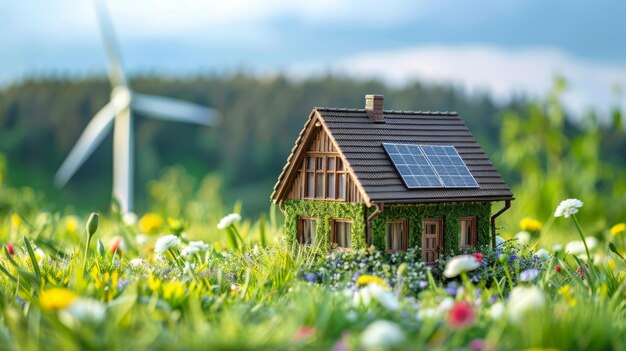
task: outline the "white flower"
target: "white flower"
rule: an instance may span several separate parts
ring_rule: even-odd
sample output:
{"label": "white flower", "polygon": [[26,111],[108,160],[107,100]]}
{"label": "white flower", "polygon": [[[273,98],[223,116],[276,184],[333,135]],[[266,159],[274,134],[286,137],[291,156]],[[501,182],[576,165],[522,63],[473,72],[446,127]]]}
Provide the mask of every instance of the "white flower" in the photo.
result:
{"label": "white flower", "polygon": [[393,311],[400,309],[400,305],[395,295],[389,291],[386,290],[382,287],[376,284],[368,284],[368,285],[358,290],[353,297],[353,301],[355,305],[362,305],[366,306],[370,304],[373,299],[388,310]]}
{"label": "white flower", "polygon": [[551,256],[549,252],[546,249],[542,248],[538,250],[537,251],[535,254],[539,259],[543,261],[547,261]]}
{"label": "white flower", "polygon": [[178,245],[179,238],[172,234],[170,234],[162,237],[157,240],[154,251],[158,254],[162,254]]}
{"label": "white flower", "polygon": [[83,298],[78,298],[66,309],[73,317],[81,321],[86,322],[86,321],[93,322],[99,322],[103,320],[105,316],[106,310],[106,306],[102,303],[98,301],[93,299]]}
{"label": "white flower", "polygon": [[395,323],[385,320],[379,320],[370,324],[363,332],[361,336],[361,344],[365,349],[384,348],[388,348],[400,345],[405,341],[405,335],[401,328]]}
{"label": "white flower", "polygon": [[142,233],[135,235],[135,239],[138,245],[142,246],[147,244],[150,240],[150,237],[146,234]]}
{"label": "white flower", "polygon": [[496,236],[495,240],[496,242],[496,246],[499,246],[505,243],[505,240],[500,236]]}
{"label": "white flower", "polygon": [[38,263],[41,264],[47,257],[47,256],[44,251],[39,248],[38,248],[34,250],[35,257]]}
{"label": "white flower", "polygon": [[577,213],[579,208],[583,207],[583,202],[577,199],[566,199],[561,202],[557,207],[554,214],[555,217],[559,217],[563,216],[563,217],[567,218],[572,215]]}
{"label": "white flower", "polygon": [[538,287],[534,286],[524,287],[526,286],[519,286],[514,288],[513,288],[509,297],[507,309],[511,321],[516,323],[521,321],[524,315],[530,311],[541,309],[546,304],[546,299],[542,291]]}
{"label": "white flower", "polygon": [[528,244],[531,238],[530,234],[528,232],[524,231],[519,231],[515,236],[515,237],[521,245],[522,244]]}
{"label": "white flower", "polygon": [[218,229],[223,229],[231,225],[236,222],[240,221],[242,217],[239,214],[235,213],[231,213],[221,219],[217,226]]}
{"label": "white flower", "polygon": [[519,280],[524,282],[528,282],[534,280],[540,273],[541,272],[537,269],[529,269],[522,271],[519,276]]}
{"label": "white flower", "polygon": [[492,319],[496,320],[498,319],[504,314],[505,310],[505,305],[501,302],[495,302],[491,307],[489,313]]}
{"label": "white flower", "polygon": [[[567,244],[565,248],[565,252],[575,255],[583,254],[586,252],[585,249],[584,244],[582,240],[575,240],[577,241],[572,241]],[[597,246],[598,242],[595,237],[586,237],[585,239],[587,246],[589,250],[593,250]]]}
{"label": "white flower", "polygon": [[459,255],[461,256],[456,256],[450,259],[447,263],[443,274],[448,278],[455,277],[464,272],[468,272],[477,268],[481,265],[474,256],[470,255]]}
{"label": "white flower", "polygon": [[134,268],[137,268],[142,266],[146,263],[145,262],[142,258],[135,258],[131,260],[130,259],[129,265]]}
{"label": "white flower", "polygon": [[563,249],[563,245],[561,244],[554,244],[552,248],[554,252],[557,252],[562,250]]}
{"label": "white flower", "polygon": [[127,212],[122,215],[122,220],[126,225],[131,226],[137,224],[138,219],[137,215],[133,212]]}
{"label": "white flower", "polygon": [[198,253],[207,251],[209,249],[209,245],[200,240],[201,241],[191,241],[188,246],[184,248],[180,253],[184,256],[190,256]]}

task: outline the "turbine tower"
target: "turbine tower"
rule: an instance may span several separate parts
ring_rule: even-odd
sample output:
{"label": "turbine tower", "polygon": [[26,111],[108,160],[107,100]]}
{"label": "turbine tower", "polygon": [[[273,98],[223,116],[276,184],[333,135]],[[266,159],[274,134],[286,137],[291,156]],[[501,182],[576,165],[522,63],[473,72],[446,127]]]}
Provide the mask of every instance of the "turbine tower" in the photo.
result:
{"label": "turbine tower", "polygon": [[217,121],[217,112],[213,109],[179,100],[158,96],[137,93],[131,90],[122,68],[120,56],[111,21],[103,0],[95,0],[94,3],[108,59],[108,77],[112,87],[110,101],[99,110],[88,124],[55,176],[55,183],[60,187],[64,186],[102,141],[109,131],[113,128],[113,197],[118,200],[122,214],[133,210],[133,174],[134,152],[133,112],[136,111],[151,117],[168,121],[188,122],[208,126],[214,126]]}

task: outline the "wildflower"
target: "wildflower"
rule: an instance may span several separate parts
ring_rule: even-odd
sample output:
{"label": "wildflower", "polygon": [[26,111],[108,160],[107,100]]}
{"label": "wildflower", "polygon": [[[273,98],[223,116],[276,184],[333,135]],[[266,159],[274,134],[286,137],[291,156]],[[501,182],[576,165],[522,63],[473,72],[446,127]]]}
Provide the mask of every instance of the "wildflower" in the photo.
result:
{"label": "wildflower", "polygon": [[474,256],[468,255],[459,255],[461,256],[456,256],[450,259],[447,263],[443,274],[448,278],[455,277],[462,273],[466,272],[471,271],[479,267],[480,265]]}
{"label": "wildflower", "polygon": [[519,231],[515,236],[515,237],[520,244],[526,244],[530,241],[531,237],[530,233],[529,233],[526,231]]}
{"label": "wildflower", "polygon": [[484,257],[484,255],[480,252],[476,252],[478,253],[474,253],[474,255],[473,255],[476,259],[479,264],[483,262],[482,261]]}
{"label": "wildflower", "polygon": [[611,227],[610,232],[611,236],[615,237],[616,236],[625,232],[626,232],[626,223],[618,223]]}
{"label": "wildflower", "polygon": [[231,213],[220,220],[217,226],[218,229],[224,229],[229,226],[241,220],[242,217],[239,214],[235,213]]}
{"label": "wildflower", "polygon": [[405,341],[405,336],[403,331],[396,323],[385,320],[379,320],[370,324],[363,332],[361,336],[361,344],[365,349],[388,348],[395,347],[401,344]]}
{"label": "wildflower", "polygon": [[609,268],[609,269],[614,270],[615,270],[616,264],[614,260],[612,259],[608,259],[607,264]]}
{"label": "wildflower", "polygon": [[543,226],[542,223],[537,220],[534,219],[529,217],[524,217],[520,222],[520,227],[523,231],[532,232],[537,232],[541,231]]}
{"label": "wildflower", "polygon": [[480,339],[472,339],[474,340],[470,341],[469,346],[470,350],[474,351],[478,351],[485,350],[486,348],[486,344],[484,340]]}
{"label": "wildflower", "polygon": [[370,284],[360,289],[353,297],[353,302],[358,305],[369,305],[373,299],[388,310],[392,311],[399,310],[400,305],[397,299],[388,289],[381,286],[377,284]]}
{"label": "wildflower", "polygon": [[568,218],[572,215],[576,214],[579,208],[583,207],[583,202],[577,199],[566,199],[561,202],[557,207],[554,214],[555,217],[559,217],[564,216],[562,217]]}
{"label": "wildflower", "polygon": [[39,248],[38,248],[34,250],[35,256],[36,259],[39,264],[43,263],[42,262],[47,256],[44,251]]}
{"label": "wildflower", "polygon": [[577,302],[575,297],[573,296],[571,292],[571,288],[569,284],[566,284],[557,290],[558,295],[562,296],[565,301],[572,307],[574,307],[575,306]]}
{"label": "wildflower", "polygon": [[179,238],[172,234],[170,234],[162,237],[157,240],[154,251],[158,254],[162,254],[171,249],[177,246],[178,244]]}
{"label": "wildflower", "polygon": [[495,302],[491,307],[489,313],[492,319],[496,320],[498,319],[504,314],[505,310],[505,305],[501,302]]}
{"label": "wildflower", "polygon": [[188,246],[184,248],[180,253],[184,256],[190,256],[195,254],[198,253],[207,251],[211,247],[207,244],[202,241],[191,241]]}
{"label": "wildflower", "polygon": [[537,251],[535,254],[539,259],[543,261],[547,261],[551,256],[549,252],[546,249],[542,248],[538,250]]}
{"label": "wildflower", "polygon": [[563,249],[563,245],[561,244],[555,244],[552,246],[552,250],[555,252],[558,252],[562,250]]}
{"label": "wildflower", "polygon": [[466,327],[470,325],[474,322],[476,315],[472,307],[469,303],[465,301],[461,301],[454,305],[450,310],[448,314],[448,323],[454,328],[462,328]]}
{"label": "wildflower", "polygon": [[[577,241],[572,241],[567,244],[565,248],[565,251],[574,255],[577,255],[585,253],[585,248],[584,244],[582,240],[575,240]],[[586,237],[585,240],[589,249],[589,250],[593,250],[597,246],[598,242],[595,237]]]}
{"label": "wildflower", "polygon": [[[581,266],[579,266],[577,270],[578,275],[582,277],[584,277],[584,272]],[[589,265],[586,263],[584,264],[587,269],[589,268]]]}
{"label": "wildflower", "polygon": [[348,351],[347,340],[350,334],[349,332],[345,331],[344,331],[341,338],[336,342],[332,349],[332,351]]}
{"label": "wildflower", "polygon": [[12,257],[14,254],[14,247],[12,243],[10,242],[8,242],[7,245],[7,250]]}
{"label": "wildflower", "polygon": [[525,282],[533,281],[540,273],[541,272],[537,269],[529,269],[522,271],[519,276],[519,280]]}
{"label": "wildflower", "polygon": [[82,322],[94,322],[96,323],[104,320],[105,315],[106,311],[106,306],[99,301],[93,299],[83,298],[77,298],[65,311],[72,317]]}
{"label": "wildflower", "polygon": [[129,263],[131,267],[136,268],[141,266],[145,264],[145,261],[141,258],[135,258],[131,260],[130,261]]}
{"label": "wildflower", "polygon": [[125,249],[125,244],[124,240],[121,236],[117,236],[113,238],[113,239],[110,246],[111,248],[111,253],[115,253],[119,250],[120,251],[124,251]]}
{"label": "wildflower", "polygon": [[361,275],[357,280],[357,285],[363,287],[361,286],[366,286],[370,284],[376,284],[383,288],[388,290],[390,289],[388,285],[380,278],[375,276],[369,275]]}
{"label": "wildflower", "polygon": [[67,289],[63,288],[53,288],[41,292],[39,299],[41,307],[46,310],[56,310],[63,309],[67,307],[73,303],[77,296],[71,291]]}
{"label": "wildflower", "polygon": [[510,318],[512,322],[520,322],[521,320],[528,312],[540,309],[545,305],[546,299],[541,289],[535,286],[519,286],[512,289],[509,298],[507,309]]}
{"label": "wildflower", "polygon": [[559,265],[556,265],[555,267],[555,271],[558,273],[560,273],[562,269]]}
{"label": "wildflower", "polygon": [[11,224],[14,228],[18,228],[22,225],[22,221],[21,216],[16,213],[12,213],[14,214],[11,214],[10,219]]}
{"label": "wildflower", "polygon": [[163,219],[160,215],[153,213],[145,213],[139,221],[139,229],[145,233],[154,234],[158,233],[163,225]]}
{"label": "wildflower", "polygon": [[70,234],[74,234],[77,233],[79,225],[78,219],[74,216],[67,216],[64,221],[65,231]]}
{"label": "wildflower", "polygon": [[301,327],[297,329],[292,338],[293,341],[298,342],[302,342],[307,340],[315,335],[316,331],[315,327],[305,326],[301,326]]}
{"label": "wildflower", "polygon": [[137,215],[133,212],[127,212],[122,215],[122,220],[126,225],[131,226],[135,225],[137,223],[138,219]]}

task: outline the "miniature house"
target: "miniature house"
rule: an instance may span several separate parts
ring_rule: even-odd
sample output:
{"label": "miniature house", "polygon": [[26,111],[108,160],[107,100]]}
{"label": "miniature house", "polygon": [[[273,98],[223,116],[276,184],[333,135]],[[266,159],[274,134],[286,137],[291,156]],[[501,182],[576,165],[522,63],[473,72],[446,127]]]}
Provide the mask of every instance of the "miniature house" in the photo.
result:
{"label": "miniature house", "polygon": [[[285,232],[288,240],[329,249],[335,248],[358,249],[372,245],[388,252],[400,252],[412,247],[419,248],[425,263],[433,263],[443,254],[449,255],[477,245],[495,245],[495,218],[509,208],[513,195],[461,118],[455,112],[424,112],[383,110],[383,95],[366,95],[365,109],[325,108],[314,108],[304,126],[271,195],[271,200],[279,205],[285,216]],[[491,203],[504,200],[504,207],[492,216]]]}

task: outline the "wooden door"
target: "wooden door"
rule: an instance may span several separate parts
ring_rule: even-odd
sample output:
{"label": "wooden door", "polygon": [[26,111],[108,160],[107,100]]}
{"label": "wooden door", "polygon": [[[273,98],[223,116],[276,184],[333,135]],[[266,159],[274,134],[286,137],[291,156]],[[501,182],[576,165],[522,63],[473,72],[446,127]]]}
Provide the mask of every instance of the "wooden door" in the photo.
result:
{"label": "wooden door", "polygon": [[443,247],[442,224],[442,219],[424,219],[422,227],[423,228],[422,235],[422,255],[423,259],[426,264],[434,264],[436,260],[438,260]]}

